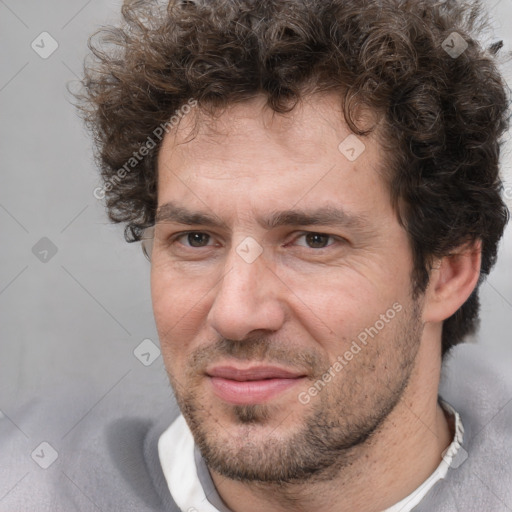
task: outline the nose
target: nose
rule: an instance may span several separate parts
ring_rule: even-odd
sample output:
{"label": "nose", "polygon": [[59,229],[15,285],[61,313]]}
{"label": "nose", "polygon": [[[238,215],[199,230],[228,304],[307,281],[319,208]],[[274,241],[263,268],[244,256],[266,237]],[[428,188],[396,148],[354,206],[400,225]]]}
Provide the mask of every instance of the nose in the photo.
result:
{"label": "nose", "polygon": [[226,271],[216,290],[216,294],[207,317],[210,326],[222,337],[233,340],[242,340],[255,331],[278,331],[285,321],[285,309],[281,295],[282,286],[278,278],[266,264],[262,254],[255,261],[248,263],[233,250],[225,267]]}

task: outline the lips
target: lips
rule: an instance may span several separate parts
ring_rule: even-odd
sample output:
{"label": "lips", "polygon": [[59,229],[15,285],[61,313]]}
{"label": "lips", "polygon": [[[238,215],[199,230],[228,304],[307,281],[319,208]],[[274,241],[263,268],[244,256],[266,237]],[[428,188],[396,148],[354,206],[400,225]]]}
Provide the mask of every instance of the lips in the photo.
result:
{"label": "lips", "polygon": [[206,373],[210,380],[213,391],[221,400],[236,405],[244,405],[265,403],[299,383],[305,378],[305,374],[273,366],[255,366],[247,368],[243,368],[232,366],[219,366],[208,369]]}
{"label": "lips", "polygon": [[220,367],[215,367],[205,373],[212,377],[218,377],[231,380],[240,381],[249,381],[269,379],[283,379],[296,378],[304,375],[277,367],[269,366],[259,367],[255,367],[244,369],[227,366],[222,366]]}

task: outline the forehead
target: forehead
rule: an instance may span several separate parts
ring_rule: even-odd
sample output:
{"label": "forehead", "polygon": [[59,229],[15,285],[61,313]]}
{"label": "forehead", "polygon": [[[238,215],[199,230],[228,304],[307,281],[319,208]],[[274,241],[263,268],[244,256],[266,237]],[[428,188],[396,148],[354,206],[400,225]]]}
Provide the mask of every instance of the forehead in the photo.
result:
{"label": "forehead", "polygon": [[[332,204],[341,201],[343,207],[355,208],[358,202],[366,202],[366,206],[383,201],[389,204],[389,196],[381,176],[384,163],[383,150],[377,139],[377,132],[364,137],[355,137],[344,120],[340,96],[333,93],[306,97],[291,111],[285,114],[276,113],[266,106],[266,99],[261,96],[242,103],[231,105],[213,117],[196,108],[182,118],[178,126],[167,134],[163,141],[158,158],[158,205],[183,198],[194,207],[218,205],[221,200],[241,208],[258,202],[262,207],[271,200],[284,208],[290,208],[294,203],[301,202],[303,206],[310,206],[322,201]],[[370,113],[365,113],[364,123],[376,122]],[[227,209],[229,205],[225,204],[221,207]]]}
{"label": "forehead", "polygon": [[[181,117],[179,123],[165,136],[160,153],[165,155],[173,148],[183,153],[194,152],[197,145],[202,144],[201,155],[209,151],[213,152],[221,146],[223,152],[230,149],[237,150],[236,143],[243,144],[249,149],[247,137],[262,143],[261,149],[270,150],[277,145],[292,160],[306,163],[316,161],[323,150],[330,150],[351,133],[344,120],[340,95],[333,92],[304,96],[290,112],[278,113],[266,106],[266,97],[260,95],[241,103],[231,104],[221,110],[213,111],[213,116],[197,106]],[[365,109],[359,114],[361,126],[366,127],[374,125],[378,128],[377,115]],[[371,141],[377,139],[375,135],[363,139]]]}

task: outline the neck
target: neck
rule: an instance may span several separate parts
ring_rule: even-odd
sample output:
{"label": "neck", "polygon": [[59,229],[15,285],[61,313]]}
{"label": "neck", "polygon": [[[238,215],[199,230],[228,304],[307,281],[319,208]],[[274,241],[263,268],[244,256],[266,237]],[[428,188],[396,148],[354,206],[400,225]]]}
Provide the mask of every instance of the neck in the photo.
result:
{"label": "neck", "polygon": [[[379,512],[397,503],[418,488],[433,472],[442,460],[442,453],[450,444],[453,436],[444,413],[437,401],[438,386],[440,375],[440,356],[434,357],[429,353],[436,344],[423,342],[417,360],[416,367],[402,398],[378,430],[362,444],[353,448],[345,455],[350,464],[340,463],[341,468],[330,480],[315,479],[308,482],[277,484],[239,482],[227,479],[211,470],[213,480],[222,499],[233,512],[258,512],[264,510],[275,512],[322,510],[326,512],[341,512],[357,510],[361,512]],[[424,362],[435,361],[429,365]]]}

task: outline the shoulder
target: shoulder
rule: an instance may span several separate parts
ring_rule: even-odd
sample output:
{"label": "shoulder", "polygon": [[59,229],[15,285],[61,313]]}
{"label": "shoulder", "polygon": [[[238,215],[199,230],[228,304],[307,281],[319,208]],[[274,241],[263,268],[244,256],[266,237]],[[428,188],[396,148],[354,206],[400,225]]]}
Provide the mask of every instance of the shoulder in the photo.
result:
{"label": "shoulder", "polygon": [[[447,402],[460,414],[464,430],[464,440],[458,456],[452,463],[444,480],[440,481],[426,497],[427,510],[450,511],[464,510],[469,511],[491,510],[504,512],[512,509],[512,416],[512,369],[494,356],[484,347],[474,344],[464,344],[454,348],[444,363],[439,394]],[[424,510],[420,507],[416,510]]]}
{"label": "shoulder", "polygon": [[441,397],[451,404],[460,414],[464,425],[465,439],[471,446],[477,446],[488,440],[493,440],[504,435],[510,439],[512,431],[512,368],[492,354],[484,347],[474,344],[463,344],[455,348],[443,364],[440,391]]}
{"label": "shoulder", "polygon": [[0,414],[0,447],[3,463],[0,467],[0,510],[67,511],[88,510],[91,506],[104,510],[179,512],[168,492],[159,461],[157,448],[159,436],[179,413],[164,372],[161,376],[144,381],[133,375],[108,393],[89,384],[81,385],[70,382],[68,386],[42,390],[35,397]]}

